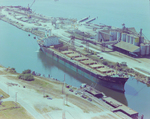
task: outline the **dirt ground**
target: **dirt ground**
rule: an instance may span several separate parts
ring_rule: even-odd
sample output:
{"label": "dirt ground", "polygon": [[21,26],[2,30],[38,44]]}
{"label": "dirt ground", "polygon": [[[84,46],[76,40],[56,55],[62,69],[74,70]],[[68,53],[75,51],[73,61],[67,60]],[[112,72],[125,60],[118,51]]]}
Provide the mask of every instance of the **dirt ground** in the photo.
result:
{"label": "dirt ground", "polygon": [[[31,82],[21,80],[17,78],[18,74],[12,74],[6,71],[5,72],[5,68],[0,67],[0,86],[3,91],[7,93],[8,93],[8,87],[9,89],[9,93],[10,97],[6,99],[9,101],[14,101],[16,97],[15,92],[17,92],[17,102],[22,106],[36,119],[47,118],[57,119],[62,118],[62,115],[65,111],[66,117],[66,118],[75,119],[79,119],[77,118],[84,119],[90,119],[94,117],[98,117],[100,119],[104,116],[109,118],[114,117],[114,119],[119,119],[120,117],[108,110],[104,107],[100,106],[94,102],[90,102],[86,99],[81,98],[80,94],[76,96],[74,92],[70,92],[68,88],[64,88],[65,90],[63,91],[66,95],[67,93],[67,98],[65,98],[64,94],[62,94],[62,88],[63,84],[61,82],[51,79],[49,79],[41,77],[35,77],[35,81],[29,81]],[[44,96],[48,95],[51,99],[48,99]]]}

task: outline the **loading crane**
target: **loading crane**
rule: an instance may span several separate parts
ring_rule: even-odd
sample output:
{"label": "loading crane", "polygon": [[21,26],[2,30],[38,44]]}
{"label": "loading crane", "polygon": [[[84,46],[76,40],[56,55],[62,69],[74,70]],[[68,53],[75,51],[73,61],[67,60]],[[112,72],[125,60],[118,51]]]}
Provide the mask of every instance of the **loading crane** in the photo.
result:
{"label": "loading crane", "polygon": [[30,6],[29,7],[29,3],[28,6],[27,10],[30,11],[31,11],[31,8],[32,6],[35,2],[35,0],[34,0]]}
{"label": "loading crane", "polygon": [[31,8],[35,2],[35,0],[34,0],[30,6],[29,7],[29,3],[27,9],[28,18],[32,18],[31,17],[30,13],[32,12]]}

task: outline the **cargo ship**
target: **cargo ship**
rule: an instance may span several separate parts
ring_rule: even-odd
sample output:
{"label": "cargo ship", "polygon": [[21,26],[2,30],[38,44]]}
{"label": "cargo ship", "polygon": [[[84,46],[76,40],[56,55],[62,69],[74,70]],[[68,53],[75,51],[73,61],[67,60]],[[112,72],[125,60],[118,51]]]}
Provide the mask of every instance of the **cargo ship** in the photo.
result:
{"label": "cargo ship", "polygon": [[[47,55],[59,63],[63,64],[63,65],[72,70],[83,76],[93,82],[114,90],[122,92],[124,92],[124,86],[126,82],[128,79],[128,77],[123,74],[119,73],[113,69],[112,69],[100,63],[95,61],[80,53],[79,53],[76,51],[68,49],[59,50],[55,47],[56,45],[58,49],[59,43],[59,38],[56,36],[51,36],[48,38],[40,38],[37,40],[38,44],[39,45],[41,50]],[[85,81],[84,83],[86,83]]]}

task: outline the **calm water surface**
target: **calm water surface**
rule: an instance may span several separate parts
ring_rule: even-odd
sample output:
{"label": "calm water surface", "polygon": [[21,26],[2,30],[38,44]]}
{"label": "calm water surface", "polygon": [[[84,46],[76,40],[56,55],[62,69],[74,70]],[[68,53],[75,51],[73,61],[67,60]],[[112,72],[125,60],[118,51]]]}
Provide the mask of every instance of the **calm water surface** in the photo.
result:
{"label": "calm water surface", "polygon": [[[94,16],[99,18],[92,23],[103,23],[107,25],[112,25],[120,28],[122,23],[125,23],[127,27],[135,27],[137,31],[140,31],[140,28],[142,28],[145,35],[150,39],[150,23],[149,0],[125,0],[127,1],[119,0],[109,0],[105,1],[99,0],[83,0],[60,0],[57,2],[50,0],[37,0],[32,8],[35,12],[49,16],[60,17],[75,18],[80,19],[90,15],[92,19]],[[0,20],[0,64],[6,67],[10,66],[16,68],[17,72],[21,72],[26,69],[30,69],[45,75],[47,76],[49,74],[53,77],[57,78],[58,80],[63,81],[65,75],[66,82],[75,86],[80,87],[81,83],[86,81],[89,85],[93,82],[87,82],[85,78],[76,74],[76,73],[69,70],[60,64],[59,64],[52,60],[42,52],[40,51],[35,39],[33,39],[34,35],[28,36],[28,33],[14,27]],[[95,86],[103,92],[108,96],[110,96],[127,105],[141,114],[144,114],[145,118],[148,119],[150,118],[150,100],[149,102],[150,96],[150,88],[134,79],[130,78],[125,85],[125,93],[123,94],[106,88],[100,85]],[[26,6],[32,3],[33,0],[23,0],[19,3],[18,0],[0,0],[0,5],[19,5]]]}

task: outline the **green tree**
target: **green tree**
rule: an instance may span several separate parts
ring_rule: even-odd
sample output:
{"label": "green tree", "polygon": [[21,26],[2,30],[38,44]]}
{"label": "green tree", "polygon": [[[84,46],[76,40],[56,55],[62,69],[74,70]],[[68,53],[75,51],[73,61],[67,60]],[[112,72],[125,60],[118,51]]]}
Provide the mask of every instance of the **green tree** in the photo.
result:
{"label": "green tree", "polygon": [[31,72],[31,70],[29,69],[25,70],[21,73],[24,74],[30,74]]}

